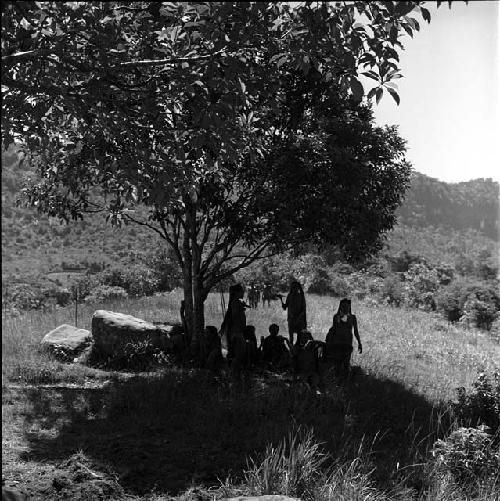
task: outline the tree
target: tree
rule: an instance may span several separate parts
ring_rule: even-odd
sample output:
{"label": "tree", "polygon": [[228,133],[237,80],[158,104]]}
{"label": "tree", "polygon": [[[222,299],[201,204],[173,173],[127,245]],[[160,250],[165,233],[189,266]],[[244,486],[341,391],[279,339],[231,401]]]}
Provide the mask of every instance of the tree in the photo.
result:
{"label": "tree", "polygon": [[[310,117],[338,94],[337,110],[357,114],[347,99],[359,104],[365,91],[358,77],[361,72],[378,83],[367,95],[379,101],[385,90],[399,100],[393,81],[401,76],[398,66],[401,32],[412,34],[420,25],[410,14],[418,10],[428,22],[431,15],[419,2],[307,2],[295,8],[283,2],[238,3],[226,2],[191,3],[183,2],[10,2],[2,18],[3,107],[2,124],[5,143],[22,140],[39,174],[39,182],[25,192],[30,203],[43,212],[69,220],[81,218],[85,212],[106,210],[113,225],[133,222],[151,228],[170,244],[182,269],[188,324],[192,333],[199,333],[203,325],[203,303],[210,289],[219,281],[254,260],[309,238],[338,238],[341,245],[357,240],[363,253],[374,249],[380,232],[390,227],[393,209],[399,200],[407,166],[401,161],[402,145],[395,131],[373,129],[364,152],[341,142]],[[348,202],[346,188],[325,194],[328,183],[352,179],[349,170],[353,164],[363,175],[354,193],[370,193],[373,198],[360,196],[357,205]],[[398,172],[402,172],[378,204],[376,194],[384,194],[383,180],[385,173]],[[132,208],[139,203],[149,207],[149,219],[138,220]],[[372,228],[361,223],[367,208],[377,222]],[[333,174],[331,165],[341,165],[342,175]],[[324,207],[331,220],[321,216]],[[344,234],[338,228],[350,228]]]}

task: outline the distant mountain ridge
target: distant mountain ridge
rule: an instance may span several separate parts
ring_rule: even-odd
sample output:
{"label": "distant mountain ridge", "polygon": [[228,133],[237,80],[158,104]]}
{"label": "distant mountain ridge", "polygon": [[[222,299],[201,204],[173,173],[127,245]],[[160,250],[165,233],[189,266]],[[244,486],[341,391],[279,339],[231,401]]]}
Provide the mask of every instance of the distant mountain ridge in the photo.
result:
{"label": "distant mountain ridge", "polygon": [[414,171],[412,177],[411,186],[407,192],[404,202],[398,211],[398,222],[405,225],[420,228],[428,226],[451,228],[458,230],[474,229],[493,239],[498,241],[500,228],[499,223],[499,183],[489,178],[479,178],[467,182],[447,183]]}
{"label": "distant mountain ridge", "polygon": [[[39,214],[34,209],[16,206],[15,201],[22,187],[23,178],[32,174],[28,163],[20,164],[14,151],[2,152],[2,274],[17,273],[46,272],[60,269],[63,264],[68,267],[91,263],[96,264],[127,262],[134,255],[162,244],[156,236],[142,227],[133,225],[119,229],[112,229],[100,215],[91,215],[83,221],[61,226],[58,221]],[[492,255],[496,255],[498,246],[499,218],[499,184],[490,179],[478,179],[461,183],[446,183],[422,174],[414,172],[404,203],[398,210],[398,223],[388,237],[386,249],[389,254],[396,254],[403,249],[417,251],[435,261],[453,261],[455,255],[472,253],[470,246],[477,255],[483,248],[491,249]]]}

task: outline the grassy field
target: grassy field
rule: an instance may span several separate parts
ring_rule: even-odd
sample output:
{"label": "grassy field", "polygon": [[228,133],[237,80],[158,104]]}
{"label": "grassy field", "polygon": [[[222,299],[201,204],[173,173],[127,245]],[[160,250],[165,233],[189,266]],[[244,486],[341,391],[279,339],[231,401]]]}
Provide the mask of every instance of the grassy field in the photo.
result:
{"label": "grassy field", "polygon": [[[63,323],[75,324],[73,308],[2,319],[3,480],[25,486],[35,499],[121,499],[124,495],[137,499],[220,499],[226,494],[263,491],[262,470],[271,471],[270,460],[284,438],[307,432],[322,453],[328,454],[329,480],[309,499],[433,499],[450,500],[467,499],[455,490],[433,480],[430,449],[436,439],[445,435],[452,425],[445,405],[459,386],[469,387],[479,371],[500,370],[500,346],[483,333],[454,328],[436,316],[425,312],[371,305],[369,301],[353,301],[353,312],[357,315],[364,352],[352,355],[356,375],[343,386],[329,380],[325,393],[319,397],[291,384],[286,378],[258,375],[241,386],[222,376],[217,378],[201,371],[176,368],[156,373],[128,376],[54,362],[36,348],[45,333]],[[90,328],[92,312],[100,308],[132,314],[150,321],[176,321],[181,295],[175,292],[168,295],[99,305],[79,306],[78,327]],[[308,295],[308,322],[315,338],[324,339],[339,299]],[[257,336],[266,335],[269,323],[277,323],[285,334],[286,316],[277,301],[269,308],[248,311],[247,322],[256,326]],[[221,325],[220,295],[211,295],[205,311],[207,324]],[[302,460],[314,446],[291,447]],[[492,489],[476,499],[494,499]]]}

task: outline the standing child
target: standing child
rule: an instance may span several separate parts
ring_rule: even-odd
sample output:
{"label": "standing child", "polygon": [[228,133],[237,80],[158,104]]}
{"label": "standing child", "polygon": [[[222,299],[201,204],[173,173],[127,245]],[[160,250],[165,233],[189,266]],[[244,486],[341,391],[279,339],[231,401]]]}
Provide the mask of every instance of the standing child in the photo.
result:
{"label": "standing child", "polygon": [[255,327],[252,325],[247,325],[244,329],[244,337],[246,345],[246,366],[252,366],[258,363],[259,354],[257,344],[257,340],[255,331]]}
{"label": "standing child", "polygon": [[277,296],[280,298],[283,309],[287,310],[287,318],[290,344],[294,345],[293,337],[294,333],[300,333],[302,330],[307,328],[305,296],[301,284],[297,281],[293,281],[290,286],[290,290],[284,303],[281,295]]}

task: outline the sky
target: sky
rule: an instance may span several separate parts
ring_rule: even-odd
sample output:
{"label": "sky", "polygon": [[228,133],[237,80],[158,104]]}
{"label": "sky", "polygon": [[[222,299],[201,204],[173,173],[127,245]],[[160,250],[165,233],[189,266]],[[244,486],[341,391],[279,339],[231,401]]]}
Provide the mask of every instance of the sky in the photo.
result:
{"label": "sky", "polygon": [[414,169],[429,176],[448,182],[459,182],[482,177],[500,180],[500,1],[473,1],[467,3],[455,1],[450,10],[446,1],[437,9],[435,2],[425,3],[432,16],[430,25],[423,21],[420,14],[415,16],[420,23],[420,31],[415,34],[413,39],[406,37],[402,40],[405,50],[400,53],[400,62],[404,78],[397,80],[401,102],[399,107],[387,93],[374,109],[378,124],[398,124],[401,135],[408,141],[407,158],[411,161]]}

